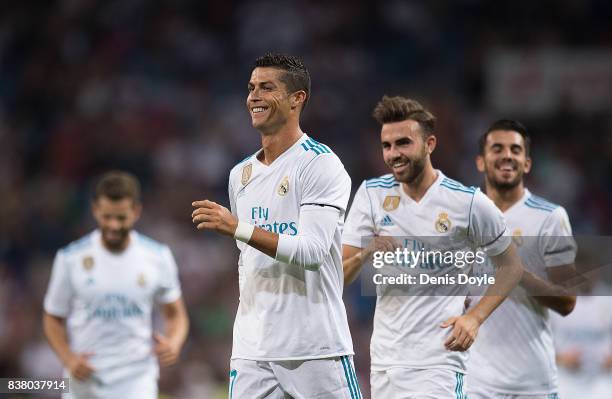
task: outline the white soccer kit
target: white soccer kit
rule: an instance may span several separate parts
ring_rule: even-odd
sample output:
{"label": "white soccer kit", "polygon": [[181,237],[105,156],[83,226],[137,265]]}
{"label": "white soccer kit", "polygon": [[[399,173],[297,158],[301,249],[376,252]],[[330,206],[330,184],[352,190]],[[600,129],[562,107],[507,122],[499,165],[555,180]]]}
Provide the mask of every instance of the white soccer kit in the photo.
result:
{"label": "white soccer kit", "polygon": [[[410,237],[429,243],[433,247],[440,250],[463,248],[469,250],[481,249],[487,254],[493,256],[502,253],[510,245],[510,238],[504,235],[505,225],[502,214],[488,198],[477,189],[467,187],[444,176],[441,171],[437,171],[437,178],[419,202],[412,200],[391,174],[365,181],[358,190],[347,218],[343,239],[343,243],[355,247],[364,248],[367,237],[378,236]],[[371,342],[372,374],[394,368],[423,369],[446,369],[452,382],[447,386],[455,386],[455,372],[465,373],[466,353],[445,350],[444,343],[451,332],[451,328],[440,328],[440,324],[450,317],[463,314],[465,298],[468,292],[467,286],[456,284],[446,291],[446,296],[378,296],[374,318],[374,329]],[[449,274],[466,273],[458,268],[450,267]],[[386,397],[384,393],[372,392],[377,397]],[[455,394],[451,389],[448,395]]]}
{"label": "white soccer kit", "polygon": [[[327,209],[331,219],[330,245],[321,256],[322,264],[305,266],[275,259],[237,240],[240,251],[239,266],[240,301],[234,326],[232,365],[236,359],[273,362],[295,360],[334,358],[353,354],[352,343],[342,296],[343,278],[341,251],[341,237],[345,212],[350,194],[350,179],[338,157],[326,146],[304,135],[268,166],[257,160],[257,152],[231,169],[229,184],[229,195],[232,212],[240,220],[278,234],[300,237],[301,231],[300,222],[310,210]],[[241,381],[241,371],[237,370],[236,387]],[[243,392],[239,386],[236,391]]]}
{"label": "white soccer kit", "polygon": [[[472,387],[492,393],[520,395],[540,395],[546,397],[557,392],[557,374],[549,310],[527,294],[523,288],[517,287],[480,328],[477,338],[472,346],[469,363],[468,395]],[[546,269],[574,263],[576,250],[567,213],[563,208],[533,195],[526,188],[523,197],[516,203],[504,212],[508,228],[512,235],[525,268],[539,277],[548,280]],[[474,269],[476,275],[482,272],[490,273],[492,265],[488,262],[480,270]],[[478,299],[474,298],[472,304],[477,303]]]}
{"label": "white soccer kit", "polygon": [[578,352],[580,356],[580,366],[578,370],[569,370],[559,367],[559,395],[562,399],[567,398],[595,399],[611,397],[612,393],[612,372],[605,368],[606,357],[612,356],[612,298],[608,296],[592,296],[584,294],[577,298],[576,308],[570,315],[563,317],[553,313],[551,318],[556,349],[558,353],[571,352]]}
{"label": "white soccer kit", "polygon": [[67,319],[67,328],[70,347],[73,352],[92,352],[93,356],[89,360],[95,372],[86,384],[79,384],[79,389],[86,398],[110,397],[103,392],[121,393],[114,388],[121,385],[128,386],[130,381],[146,375],[151,376],[145,391],[151,391],[150,382],[158,379],[158,363],[153,351],[152,324],[153,305],[171,303],[180,298],[181,294],[177,268],[171,252],[168,247],[134,231],[130,232],[130,243],[122,253],[109,252],[103,245],[100,231],[96,230],[58,251],[54,261],[51,277],[44,301],[44,309],[49,314]]}

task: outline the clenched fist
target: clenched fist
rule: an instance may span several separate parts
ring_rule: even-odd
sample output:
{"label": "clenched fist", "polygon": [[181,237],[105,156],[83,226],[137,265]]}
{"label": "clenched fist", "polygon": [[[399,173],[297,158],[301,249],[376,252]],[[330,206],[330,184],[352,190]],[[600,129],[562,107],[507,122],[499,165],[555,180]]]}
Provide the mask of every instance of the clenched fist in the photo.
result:
{"label": "clenched fist", "polygon": [[192,202],[192,206],[196,208],[192,213],[192,220],[199,230],[212,230],[224,235],[233,236],[236,230],[239,221],[234,217],[228,209],[212,201],[206,200]]}

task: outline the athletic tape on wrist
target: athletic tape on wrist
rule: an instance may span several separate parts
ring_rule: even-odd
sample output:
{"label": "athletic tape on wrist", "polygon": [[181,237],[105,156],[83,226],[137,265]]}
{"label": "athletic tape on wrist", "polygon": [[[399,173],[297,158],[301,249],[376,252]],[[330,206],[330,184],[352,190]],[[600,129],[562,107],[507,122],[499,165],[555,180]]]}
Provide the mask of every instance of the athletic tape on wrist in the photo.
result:
{"label": "athletic tape on wrist", "polygon": [[234,234],[234,238],[239,241],[246,243],[248,243],[250,240],[253,234],[255,226],[251,224],[244,222],[239,221],[238,225]]}

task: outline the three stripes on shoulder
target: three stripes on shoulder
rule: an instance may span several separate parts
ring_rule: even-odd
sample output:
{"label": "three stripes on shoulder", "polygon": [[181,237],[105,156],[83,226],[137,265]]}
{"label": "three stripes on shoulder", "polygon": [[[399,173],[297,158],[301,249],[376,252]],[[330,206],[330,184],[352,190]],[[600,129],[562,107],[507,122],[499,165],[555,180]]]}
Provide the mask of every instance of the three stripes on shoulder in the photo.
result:
{"label": "three stripes on shoulder", "polygon": [[315,155],[319,155],[322,153],[330,153],[332,152],[330,148],[324,144],[318,142],[311,138],[306,139],[301,145],[305,151],[309,151],[311,150],[317,154]]}
{"label": "three stripes on shoulder", "polygon": [[393,175],[384,175],[377,178],[366,180],[366,188],[380,187],[381,188],[390,188],[394,187],[399,186],[399,182],[394,179]]}

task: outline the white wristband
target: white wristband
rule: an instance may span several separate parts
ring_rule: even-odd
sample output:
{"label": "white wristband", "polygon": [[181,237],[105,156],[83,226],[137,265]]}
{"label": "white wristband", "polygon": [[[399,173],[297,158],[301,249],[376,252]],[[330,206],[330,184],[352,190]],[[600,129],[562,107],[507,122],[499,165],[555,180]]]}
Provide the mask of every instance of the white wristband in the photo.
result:
{"label": "white wristband", "polygon": [[253,233],[255,226],[251,224],[244,222],[239,221],[236,230],[234,234],[234,238],[237,240],[248,244],[253,234]]}

